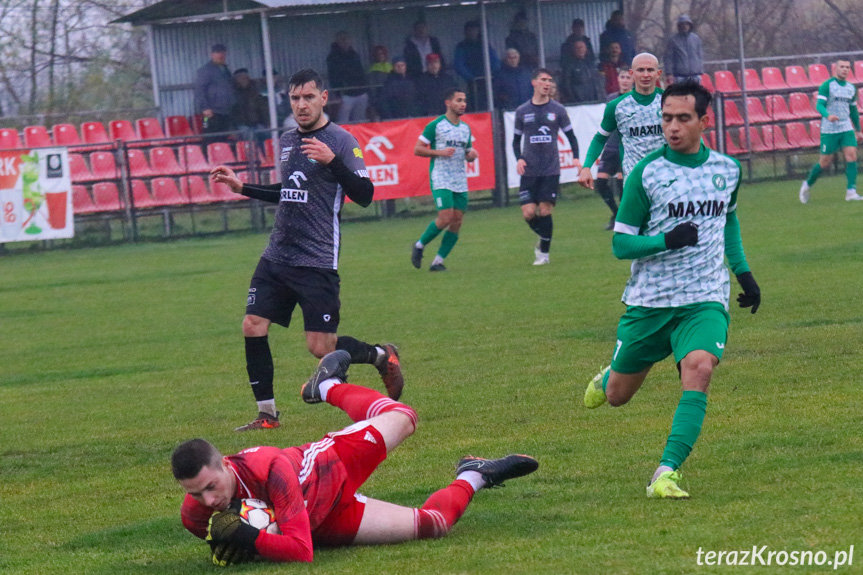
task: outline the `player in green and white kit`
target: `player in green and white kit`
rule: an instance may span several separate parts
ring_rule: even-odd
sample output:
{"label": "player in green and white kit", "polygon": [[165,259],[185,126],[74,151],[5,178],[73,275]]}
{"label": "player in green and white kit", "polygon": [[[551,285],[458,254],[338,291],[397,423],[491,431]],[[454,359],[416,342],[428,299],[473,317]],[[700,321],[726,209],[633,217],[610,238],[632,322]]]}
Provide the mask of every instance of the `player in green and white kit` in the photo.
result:
{"label": "player in green and white kit", "polygon": [[660,97],[663,91],[655,86],[662,74],[656,57],[648,53],[641,53],[633,59],[631,72],[635,83],[635,89],[609,102],[606,106],[600,129],[591,141],[583,166],[579,174],[579,182],[582,186],[591,189],[595,188],[590,168],[601,154],[608,138],[615,131],[619,131],[621,142],[621,159],[624,182],[636,164],[648,154],[662,146],[665,142],[662,132]]}
{"label": "player in green and white kit", "polygon": [[660,463],[647,488],[648,497],[687,499],[689,494],[679,488],[679,467],[688,456],[700,432],[706,410],[708,385],[725,347],[728,327],[729,274],[724,262],[725,255],[744,292],[737,297],[740,307],[751,307],[754,314],[760,304],[760,290],[749,269],[743,249],[736,211],[741,172],[739,162],[705,147],[701,139],[708,122],[707,111],[711,97],[706,89],[694,82],[674,83],[662,96],[663,131],[668,143],[637,163],[626,182],[614,229],[613,252],[618,259],[632,259],[632,274],[622,298],[627,308],[619,323],[612,363],[592,380],[585,391],[584,404],[593,409],[607,402],[615,407],[627,403],[640,388],[653,364],[673,353],[680,375],[683,390]]}
{"label": "player in green and white kit", "polygon": [[447,271],[443,263],[456,243],[468,201],[468,191],[465,161],[471,162],[478,158],[478,154],[471,144],[471,129],[460,117],[466,112],[466,93],[459,89],[451,89],[445,97],[446,113],[427,125],[415,146],[414,152],[417,156],[430,158],[430,185],[438,214],[412,248],[411,260],[414,267],[420,269],[424,247],[445,230],[439,250],[430,267],[430,271]]}
{"label": "player in green and white kit", "polygon": [[810,190],[823,170],[829,167],[834,153],[841,147],[846,163],[847,189],[845,199],[848,201],[863,200],[856,190],[857,171],[857,143],[863,142],[863,138],[857,105],[857,88],[846,80],[851,70],[850,61],[839,59],[835,66],[835,76],[822,84],[819,88],[816,107],[821,116],[821,136],[819,161],[813,167],[807,179],[802,183],[799,193],[801,203],[808,203],[810,196]]}

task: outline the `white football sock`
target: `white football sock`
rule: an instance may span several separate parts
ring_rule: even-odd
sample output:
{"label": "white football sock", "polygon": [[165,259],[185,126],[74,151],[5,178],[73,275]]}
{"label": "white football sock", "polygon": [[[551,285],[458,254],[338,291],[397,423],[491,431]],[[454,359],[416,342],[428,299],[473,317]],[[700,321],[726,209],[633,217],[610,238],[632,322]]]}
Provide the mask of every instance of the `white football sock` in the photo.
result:
{"label": "white football sock", "polygon": [[456,479],[459,480],[463,480],[469,483],[476,493],[477,492],[488,484],[480,472],[468,470],[459,474]]}
{"label": "white football sock", "polygon": [[274,398],[270,400],[258,401],[257,403],[258,411],[264,413],[268,414],[275,418],[277,417],[277,412]]}
{"label": "white football sock", "polygon": [[664,465],[660,465],[655,472],[651,480],[651,484],[652,483],[663,473],[667,471],[673,471],[673,470],[670,466]]}
{"label": "white football sock", "polygon": [[320,391],[322,400],[326,402],[328,393],[335,385],[338,385],[343,383],[340,379],[336,378],[332,378],[325,380],[319,384]]}
{"label": "white football sock", "polygon": [[438,255],[437,254],[433,260],[431,265],[434,265],[443,264],[444,260],[445,259]]}
{"label": "white football sock", "polygon": [[422,244],[419,240],[415,243],[415,247],[422,250],[423,248],[424,250],[424,244]]}

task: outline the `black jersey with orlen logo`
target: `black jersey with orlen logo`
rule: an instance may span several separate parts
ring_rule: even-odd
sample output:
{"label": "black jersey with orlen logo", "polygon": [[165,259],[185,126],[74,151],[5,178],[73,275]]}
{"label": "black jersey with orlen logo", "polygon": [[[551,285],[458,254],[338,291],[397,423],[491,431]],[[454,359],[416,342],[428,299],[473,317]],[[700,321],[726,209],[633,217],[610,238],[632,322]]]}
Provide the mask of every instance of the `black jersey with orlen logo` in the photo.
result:
{"label": "black jersey with orlen logo", "polygon": [[330,169],[326,166],[308,159],[301,151],[302,139],[314,137],[325,143],[344,163],[351,171],[364,178],[368,178],[365,164],[357,140],[343,128],[328,122],[323,128],[310,132],[300,132],[296,129],[286,132],[281,136],[277,153],[279,158],[282,187],[274,225],[269,244],[261,257],[273,262],[294,266],[333,269],[337,269],[340,240],[340,214],[344,201],[344,193]]}
{"label": "black jersey with orlen logo", "polygon": [[558,144],[558,130],[568,131],[572,127],[565,107],[553,100],[541,105],[536,105],[530,100],[517,108],[515,114],[514,133],[523,135],[522,144],[522,157],[526,163],[524,175],[531,177],[560,175],[560,164]]}

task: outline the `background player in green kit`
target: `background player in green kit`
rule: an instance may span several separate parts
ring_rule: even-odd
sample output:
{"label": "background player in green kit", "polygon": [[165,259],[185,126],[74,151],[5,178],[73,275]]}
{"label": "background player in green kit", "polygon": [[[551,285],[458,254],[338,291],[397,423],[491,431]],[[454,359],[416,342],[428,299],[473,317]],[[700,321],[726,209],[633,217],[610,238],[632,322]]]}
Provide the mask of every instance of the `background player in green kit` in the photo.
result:
{"label": "background player in green kit", "polygon": [[608,138],[615,131],[619,132],[621,140],[621,160],[624,181],[637,163],[648,154],[665,144],[662,132],[660,98],[663,91],[656,87],[662,72],[655,56],[648,53],[640,53],[633,59],[631,71],[635,85],[635,89],[607,103],[599,130],[592,140],[587,152],[583,166],[579,174],[579,182],[582,186],[590,189],[594,189],[593,178],[590,169],[602,152]]}
{"label": "background player in green kit", "polygon": [[647,487],[647,496],[680,499],[690,496],[678,486],[680,466],[689,454],[699,434],[706,411],[707,393],[712,373],[721,358],[726,342],[728,324],[729,274],[724,262],[725,255],[744,292],[737,297],[740,307],[751,307],[754,314],[760,305],[760,292],[745,259],[736,211],[741,172],[739,162],[705,147],[701,142],[711,96],[707,90],[694,82],[674,83],[662,96],[663,131],[668,143],[638,163],[627,180],[615,224],[613,252],[618,259],[632,259],[632,274],[622,298],[628,308],[620,320],[611,364],[589,383],[583,399],[587,408],[595,408],[607,402],[616,407],[627,403],[639,389],[653,364],[673,353],[681,376],[682,393],[660,463]]}
{"label": "background player in green kit", "polygon": [[420,269],[424,247],[445,230],[439,250],[430,267],[430,271],[447,271],[443,263],[456,243],[468,201],[467,194],[468,190],[465,161],[471,162],[478,158],[478,154],[471,144],[471,131],[469,125],[460,119],[466,110],[466,96],[464,91],[452,88],[445,97],[446,113],[427,125],[415,146],[414,155],[430,158],[430,185],[438,213],[417,242],[413,245],[411,260],[414,267]]}
{"label": "background player in green kit", "polygon": [[863,142],[863,133],[856,104],[857,90],[855,86],[846,80],[851,70],[850,61],[839,59],[835,66],[835,76],[826,81],[819,88],[816,107],[821,116],[820,157],[801,186],[799,196],[801,203],[808,203],[810,196],[810,190],[823,170],[829,167],[834,153],[841,148],[846,162],[847,189],[845,199],[848,201],[863,200],[856,190],[857,169],[857,142]]}

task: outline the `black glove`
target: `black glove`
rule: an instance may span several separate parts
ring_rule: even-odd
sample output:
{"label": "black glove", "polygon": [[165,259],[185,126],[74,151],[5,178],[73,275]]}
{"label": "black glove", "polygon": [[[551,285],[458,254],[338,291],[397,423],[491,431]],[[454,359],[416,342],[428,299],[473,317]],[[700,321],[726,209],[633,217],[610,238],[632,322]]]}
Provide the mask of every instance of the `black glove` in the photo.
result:
{"label": "black glove", "polygon": [[230,543],[223,543],[215,544],[210,541],[212,560],[214,565],[225,567],[235,564],[249,562],[255,555],[250,553],[245,549]]}
{"label": "black glove", "polygon": [[689,246],[695,246],[698,241],[698,226],[692,222],[685,222],[678,225],[670,231],[665,234],[665,244],[667,249],[678,249]]}
{"label": "black glove", "polygon": [[222,512],[216,512],[209,519],[206,541],[217,547],[224,543],[240,548],[251,554],[256,553],[255,542],[261,531],[244,522],[235,510],[229,509]]}
{"label": "black glove", "polygon": [[761,298],[761,294],[760,289],[751,272],[745,272],[736,276],[738,282],[742,288],[744,293],[738,295],[737,300],[741,308],[751,307],[751,313],[755,314],[760,306]]}

